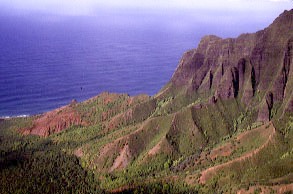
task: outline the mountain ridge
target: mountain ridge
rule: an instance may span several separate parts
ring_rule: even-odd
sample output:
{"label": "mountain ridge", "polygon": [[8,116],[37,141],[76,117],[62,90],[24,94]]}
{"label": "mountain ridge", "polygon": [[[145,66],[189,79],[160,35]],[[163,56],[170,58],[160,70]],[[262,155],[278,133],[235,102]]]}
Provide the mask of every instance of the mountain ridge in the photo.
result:
{"label": "mountain ridge", "polygon": [[[292,10],[283,12],[269,27],[255,33],[247,34],[243,34],[233,40],[232,38],[222,39],[213,35],[206,36],[201,40],[197,49],[191,50],[184,54],[175,72],[172,77],[167,89],[172,90],[174,87],[176,92],[181,89],[185,89],[188,94],[195,92],[200,96],[203,94],[210,94],[216,98],[228,99],[240,95],[241,102],[248,105],[258,90],[266,92],[266,98],[268,103],[268,107],[263,107],[270,109],[272,108],[269,102],[272,97],[278,102],[291,97],[291,102],[293,97],[286,95],[291,90],[286,87],[290,70],[290,63],[292,55],[292,25]],[[258,116],[260,120],[269,120],[270,115],[264,111]],[[287,109],[291,109],[290,105]],[[278,74],[274,75],[275,71]],[[272,83],[272,86],[267,85]]]}
{"label": "mountain ridge", "polygon": [[[31,134],[42,136],[54,145],[62,145],[62,151],[79,158],[84,169],[94,172],[100,182],[99,186],[107,191],[132,192],[146,188],[151,190],[148,186],[157,183],[170,184],[178,192],[197,192],[201,193],[218,192],[230,193],[254,191],[267,188],[277,192],[283,187],[287,191],[292,191],[293,155],[293,67],[293,10],[283,12],[269,27],[255,33],[243,34],[235,38],[223,39],[213,35],[203,37],[197,48],[187,51],[183,56],[169,82],[153,97],[145,95],[131,96],[124,94],[103,93],[82,103],[73,102],[65,107],[34,117],[5,120],[0,123],[14,126],[25,138]],[[19,120],[26,123],[21,125],[12,124]],[[281,187],[273,187],[274,183]]]}

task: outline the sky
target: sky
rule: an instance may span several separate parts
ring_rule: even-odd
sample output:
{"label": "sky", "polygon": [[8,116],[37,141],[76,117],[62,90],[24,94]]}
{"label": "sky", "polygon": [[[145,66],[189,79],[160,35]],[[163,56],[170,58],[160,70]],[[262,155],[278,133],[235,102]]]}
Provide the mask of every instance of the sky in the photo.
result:
{"label": "sky", "polygon": [[3,13],[16,14],[35,13],[33,12],[60,15],[93,15],[97,14],[102,10],[136,9],[149,10],[162,10],[166,11],[181,10],[198,11],[233,12],[248,12],[264,14],[279,13],[286,9],[291,9],[293,6],[293,0],[203,0],[205,1],[199,0],[0,0],[0,11]]}

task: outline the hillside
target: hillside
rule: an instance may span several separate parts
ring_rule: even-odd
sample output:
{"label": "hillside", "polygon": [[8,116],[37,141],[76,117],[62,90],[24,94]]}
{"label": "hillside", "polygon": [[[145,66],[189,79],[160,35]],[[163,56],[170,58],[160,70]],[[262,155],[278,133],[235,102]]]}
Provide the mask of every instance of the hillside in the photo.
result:
{"label": "hillside", "polygon": [[[134,192],[151,193],[197,193],[249,193],[262,192],[283,193],[293,191],[293,52],[293,10],[283,12],[268,28],[251,34],[243,34],[236,38],[223,39],[213,35],[203,37],[197,48],[186,51],[170,81],[154,96],[150,97],[146,95],[132,96],[125,94],[103,93],[91,99],[80,103],[73,101],[68,105],[47,113],[26,118],[0,120],[0,164],[1,168],[0,181],[0,192],[5,193],[27,192],[42,193],[73,191],[84,193],[119,192],[130,193]],[[11,181],[15,182],[9,187]]]}

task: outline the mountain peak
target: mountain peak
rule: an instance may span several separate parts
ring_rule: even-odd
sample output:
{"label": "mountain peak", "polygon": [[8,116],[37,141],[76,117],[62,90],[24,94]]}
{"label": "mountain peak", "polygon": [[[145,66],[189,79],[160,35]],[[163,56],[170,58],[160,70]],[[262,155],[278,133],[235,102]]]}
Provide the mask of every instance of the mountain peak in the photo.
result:
{"label": "mountain peak", "polygon": [[189,96],[190,99],[199,98],[214,98],[229,99],[234,98],[249,106],[256,103],[255,96],[261,101],[257,103],[259,107],[259,120],[269,120],[271,116],[270,110],[272,105],[268,105],[271,101],[280,103],[289,99],[288,91],[292,91],[287,87],[288,78],[291,71],[292,56],[293,22],[293,10],[283,12],[268,28],[257,32],[249,34],[243,34],[236,38],[232,38],[222,39],[213,35],[203,37],[200,42],[197,49],[192,50],[184,54],[177,69],[168,85],[169,90],[165,88],[165,92],[171,91],[171,95],[175,93],[183,93]]}

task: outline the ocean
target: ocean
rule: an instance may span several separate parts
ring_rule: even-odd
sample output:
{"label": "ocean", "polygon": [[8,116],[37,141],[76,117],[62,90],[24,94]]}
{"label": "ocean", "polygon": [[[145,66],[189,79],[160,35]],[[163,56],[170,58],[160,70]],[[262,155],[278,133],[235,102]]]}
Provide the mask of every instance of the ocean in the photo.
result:
{"label": "ocean", "polygon": [[22,15],[0,15],[0,117],[7,117],[39,114],[67,104],[74,98],[79,102],[95,96],[104,91],[120,93],[127,93],[131,95],[143,94],[153,95],[159,91],[170,79],[183,53],[188,50],[196,47],[201,37],[207,34],[216,34],[223,37],[236,37],[242,32],[253,32],[267,25],[269,21],[254,22],[250,24],[237,22],[237,19],[227,22],[227,20],[213,21],[212,17],[199,14],[192,14],[172,13],[168,14],[156,13],[118,13],[103,13],[93,16],[60,16],[40,14]]}

